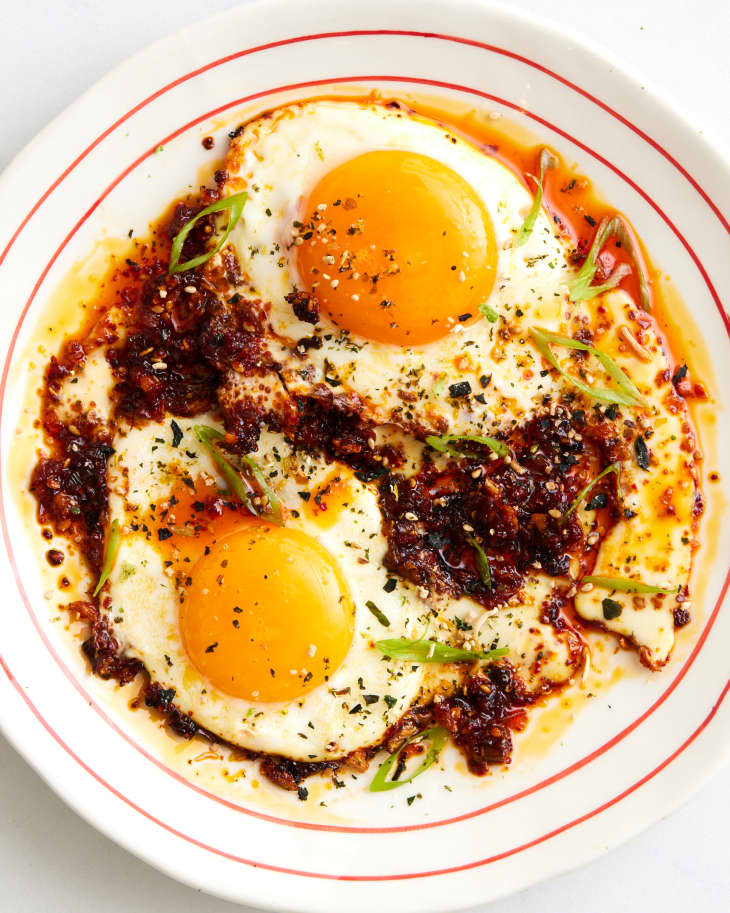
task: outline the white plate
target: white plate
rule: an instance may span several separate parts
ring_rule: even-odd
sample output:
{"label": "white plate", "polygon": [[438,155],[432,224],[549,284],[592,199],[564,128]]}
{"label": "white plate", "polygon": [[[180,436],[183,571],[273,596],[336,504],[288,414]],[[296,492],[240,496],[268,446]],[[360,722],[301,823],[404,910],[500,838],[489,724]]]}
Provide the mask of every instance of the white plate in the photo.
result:
{"label": "white plate", "polygon": [[[0,182],[0,271],[2,522],[7,554],[0,559],[3,635],[0,651],[0,721],[7,736],[64,800],[106,834],[171,875],[216,895],[278,910],[325,911],[388,909],[425,912],[475,906],[587,861],[668,813],[720,765],[730,752],[727,645],[730,641],[730,612],[725,606],[730,528],[716,526],[715,560],[703,570],[696,624],[681,641],[667,670],[628,679],[578,714],[574,724],[547,754],[487,780],[462,779],[453,795],[444,793],[436,771],[424,777],[424,799],[411,805],[355,805],[336,825],[308,821],[294,804],[275,814],[246,802],[224,801],[172,771],[140,739],[125,716],[104,703],[105,692],[49,622],[33,554],[13,497],[7,468],[22,392],[22,352],[56,284],[101,234],[139,229],[188,184],[203,159],[199,139],[247,111],[323,91],[326,85],[380,87],[391,93],[419,89],[503,112],[524,123],[571,159],[631,218],[659,264],[669,266],[706,339],[717,417],[717,453],[730,453],[727,416],[730,393],[730,324],[720,302],[730,294],[727,213],[730,209],[730,174],[724,161],[683,121],[593,49],[522,16],[478,3],[371,0],[365,5],[277,0],[228,12],[151,47],[111,73],[40,134],[6,171]],[[726,458],[712,497],[730,496]]]}

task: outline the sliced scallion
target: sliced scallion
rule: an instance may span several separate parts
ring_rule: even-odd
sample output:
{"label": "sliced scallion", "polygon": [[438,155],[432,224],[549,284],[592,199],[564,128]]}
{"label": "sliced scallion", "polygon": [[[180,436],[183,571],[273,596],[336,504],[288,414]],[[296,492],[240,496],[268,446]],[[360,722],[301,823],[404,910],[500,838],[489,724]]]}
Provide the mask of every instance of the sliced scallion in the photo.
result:
{"label": "sliced scallion", "polygon": [[486,302],[483,302],[478,308],[480,312],[489,322],[494,323],[499,319],[499,315],[497,311]]}
{"label": "sliced scallion", "polygon": [[588,575],[582,579],[581,583],[591,583],[598,587],[611,590],[629,593],[652,594],[664,594],[671,595],[678,592],[678,587],[661,587],[643,583],[632,579],[595,575]]}
{"label": "sliced scallion", "polygon": [[475,564],[481,580],[484,585],[490,590],[492,589],[492,582],[491,571],[488,558],[482,547],[476,539],[472,535],[467,535],[467,539],[475,552]]}
{"label": "sliced scallion", "polygon": [[543,185],[546,170],[558,167],[558,161],[555,155],[546,148],[543,148],[540,153],[539,162],[539,178],[537,182],[537,188],[532,207],[520,228],[513,243],[513,247],[517,248],[523,245],[528,239],[532,232],[542,204],[543,194]]}
{"label": "sliced scallion", "polygon": [[609,473],[615,473],[617,477],[617,487],[620,498],[621,496],[621,465],[618,461],[609,465],[581,490],[574,500],[570,507],[564,515],[564,519],[567,519],[578,507],[586,497],[587,495],[596,484]]}
{"label": "sliced scallion", "polygon": [[97,584],[92,596],[96,597],[108,579],[114,567],[119,551],[121,540],[121,532],[119,522],[115,517],[110,526],[110,530],[105,549],[104,558],[101,573]]}
{"label": "sliced scallion", "polygon": [[[247,488],[241,476],[231,461],[225,457],[216,444],[225,439],[225,435],[216,429],[206,425],[194,425],[193,430],[197,438],[209,453],[225,479],[230,490],[252,513],[256,513]],[[283,523],[281,509],[278,500],[268,485],[258,465],[248,455],[242,455],[241,459],[249,469],[257,484],[268,500],[272,517],[279,526]]]}
{"label": "sliced scallion", "polygon": [[475,435],[450,435],[436,436],[430,435],[425,438],[425,442],[431,447],[439,452],[448,454],[457,458],[465,455],[456,448],[451,446],[453,442],[470,442],[484,445],[499,455],[504,457],[509,455],[509,449],[505,443],[495,438]]}
{"label": "sliced scallion", "polygon": [[485,652],[466,650],[423,638],[412,640],[405,638],[395,638],[377,641],[374,646],[387,657],[401,661],[428,663],[468,662],[477,661],[491,661],[507,654],[508,648],[501,648]]}
{"label": "sliced scallion", "polygon": [[[435,726],[427,729],[422,732],[410,737],[401,747],[387,758],[380,766],[369,787],[369,791],[378,792],[391,790],[411,782],[436,762],[448,738],[448,732],[444,727]],[[412,774],[402,779],[387,779],[390,772],[406,746],[415,741],[430,741],[431,745],[421,762]]]}
{"label": "sliced scallion", "polygon": [[[221,250],[241,216],[247,197],[247,192],[241,192],[215,202],[202,210],[184,225],[175,237],[172,243],[168,271],[170,275],[194,268],[204,263]],[[205,216],[228,210],[228,222],[223,234],[214,248],[206,253],[185,262],[181,264],[179,261],[184,243],[190,232],[199,219]]]}
{"label": "sliced scallion", "polygon": [[[606,353],[570,337],[554,333],[538,327],[530,327],[530,333],[536,346],[545,359],[568,381],[587,395],[599,401],[624,405],[644,405],[645,401],[639,390],[614,360]],[[550,347],[551,343],[577,350],[586,351],[598,360],[606,372],[617,384],[619,389],[598,387],[592,386],[569,374],[562,368]]]}
{"label": "sliced scallion", "polygon": [[592,286],[598,266],[598,258],[601,248],[613,236],[628,253],[636,272],[640,288],[641,307],[646,311],[651,311],[651,304],[648,284],[630,229],[622,216],[615,214],[602,220],[598,227],[586,259],[578,273],[569,285],[571,301],[587,300],[594,297],[607,289],[615,287],[627,274],[627,267],[617,266],[605,284]]}

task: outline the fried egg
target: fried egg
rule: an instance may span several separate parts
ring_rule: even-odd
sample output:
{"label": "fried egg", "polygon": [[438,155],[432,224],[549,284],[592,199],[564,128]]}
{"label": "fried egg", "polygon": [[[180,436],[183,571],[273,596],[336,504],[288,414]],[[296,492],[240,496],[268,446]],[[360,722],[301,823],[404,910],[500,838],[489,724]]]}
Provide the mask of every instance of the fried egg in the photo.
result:
{"label": "fried egg", "polygon": [[173,448],[169,423],[131,430],[118,441],[110,469],[110,516],[122,525],[121,544],[109,590],[115,633],[127,654],[141,658],[154,680],[175,691],[175,703],[199,724],[232,743],[253,750],[304,760],[336,758],[376,742],[422,693],[424,667],[384,662],[372,641],[416,632],[428,613],[415,587],[401,580],[390,592],[382,559],[385,547],[375,495],[345,468],[334,468],[307,456],[295,456],[281,435],[265,435],[258,460],[287,514],[284,527],[252,517],[222,501],[218,518],[202,507],[207,498],[219,498],[224,481],[191,430],[191,422],[179,420],[184,438]]}
{"label": "fried egg", "polygon": [[[400,108],[376,103],[320,101],[285,107],[247,123],[233,141],[226,161],[224,194],[248,191],[245,213],[229,237],[243,272],[248,295],[267,302],[273,356],[282,364],[281,376],[290,393],[307,393],[320,386],[350,397],[367,417],[379,423],[394,422],[404,427],[475,433],[491,431],[528,416],[547,386],[525,351],[523,328],[534,322],[549,326],[559,320],[566,298],[565,277],[572,274],[565,246],[542,211],[526,244],[516,248],[512,242],[532,204],[532,196],[514,174],[498,160],[437,123]],[[314,329],[320,348],[297,348],[298,340],[312,336],[313,326],[297,317],[286,298],[295,288],[316,295],[321,313]],[[480,394],[489,386],[489,404]]]}

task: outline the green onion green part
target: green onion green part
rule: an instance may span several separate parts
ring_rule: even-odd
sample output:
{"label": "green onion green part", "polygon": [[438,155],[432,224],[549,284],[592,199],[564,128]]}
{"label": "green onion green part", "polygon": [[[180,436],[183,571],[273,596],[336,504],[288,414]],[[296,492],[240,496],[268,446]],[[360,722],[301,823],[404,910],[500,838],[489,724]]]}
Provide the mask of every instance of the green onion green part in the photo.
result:
{"label": "green onion green part", "polygon": [[489,651],[472,651],[466,650],[423,638],[412,640],[405,638],[396,638],[377,641],[374,646],[388,658],[404,661],[427,663],[470,662],[477,660],[486,661],[491,661],[507,654],[509,648],[505,647]]}
{"label": "green onion green part", "polygon": [[621,466],[620,462],[616,462],[609,465],[581,490],[574,500],[570,507],[564,515],[563,520],[567,519],[578,507],[597,483],[609,473],[615,473],[617,477],[617,488],[620,500],[622,498],[621,485]]}
{"label": "green onion green part", "polygon": [[476,557],[476,566],[482,582],[490,591],[492,588],[492,584],[491,571],[488,558],[482,547],[476,539],[472,535],[467,535],[467,539],[475,551]]}
{"label": "green onion green part", "polygon": [[[530,332],[536,346],[545,359],[567,380],[585,394],[599,401],[629,406],[645,405],[645,401],[639,390],[614,360],[604,352],[570,337],[554,333],[538,327],[531,327]],[[598,360],[605,371],[617,384],[618,388],[601,388],[592,386],[569,374],[562,368],[550,347],[551,342],[569,348],[588,352]]]}
{"label": "green onion green part", "polygon": [[499,315],[497,311],[493,308],[486,302],[483,302],[478,308],[480,312],[489,322],[494,323],[499,319]]}
{"label": "green onion green part", "polygon": [[671,595],[678,592],[678,587],[662,587],[646,584],[632,579],[595,575],[584,576],[581,583],[591,583],[598,587],[621,592],[647,594],[664,594]]}
{"label": "green onion green part", "polygon": [[651,304],[648,283],[630,230],[626,221],[620,215],[616,214],[602,220],[598,227],[586,259],[578,273],[569,285],[571,301],[577,301],[591,299],[602,292],[614,287],[628,274],[628,267],[617,266],[605,284],[595,286],[591,285],[598,267],[598,258],[601,248],[613,236],[628,253],[634,266],[639,282],[641,306],[645,311],[651,311]]}
{"label": "green onion green part", "polygon": [[456,448],[451,446],[452,442],[469,442],[481,444],[487,447],[499,455],[504,457],[509,455],[509,449],[505,443],[495,438],[475,435],[452,435],[436,436],[430,435],[425,438],[425,442],[431,447],[439,452],[448,454],[458,458],[466,455]]}
{"label": "green onion green part", "polygon": [[537,182],[537,189],[532,206],[528,214],[520,228],[513,243],[513,247],[517,248],[525,244],[532,232],[542,204],[543,194],[543,185],[546,170],[558,167],[558,161],[555,155],[546,148],[543,148],[540,153],[539,162],[539,179]]}
{"label": "green onion green part", "polygon": [[93,592],[93,596],[96,597],[108,579],[114,567],[119,551],[121,540],[121,532],[119,522],[115,517],[111,524],[108,539],[106,545],[102,569],[97,585]]}
{"label": "green onion green part", "polygon": [[[395,752],[386,759],[380,766],[369,787],[369,791],[378,792],[391,790],[411,782],[436,762],[448,738],[448,732],[445,728],[438,726],[433,726],[411,737]],[[420,764],[413,773],[403,779],[387,779],[388,775],[403,751],[406,745],[416,740],[423,741],[430,741],[431,745]]]}
{"label": "green onion green part", "polygon": [[268,484],[261,470],[252,458],[247,455],[241,455],[240,458],[249,469],[258,486],[269,502],[269,506],[274,522],[278,525],[283,525],[283,517],[280,504],[276,496],[271,488]]}
{"label": "green onion green part", "polygon": [[[198,439],[208,451],[224,478],[230,490],[252,513],[256,511],[250,498],[248,489],[241,476],[235,467],[221,452],[215,444],[225,438],[224,434],[212,427],[203,425],[194,425],[193,430]],[[257,464],[246,454],[240,457],[250,471],[256,483],[268,500],[272,517],[278,525],[283,525],[283,519],[279,502],[271,489],[268,485],[263,474]]]}
{"label": "green onion green part", "polygon": [[[225,244],[232,230],[240,219],[247,197],[247,192],[241,192],[215,202],[202,210],[183,226],[172,242],[168,271],[170,275],[194,268],[204,263],[216,254]],[[181,264],[179,260],[185,240],[198,220],[204,216],[228,210],[228,221],[225,231],[216,245],[212,250]]]}

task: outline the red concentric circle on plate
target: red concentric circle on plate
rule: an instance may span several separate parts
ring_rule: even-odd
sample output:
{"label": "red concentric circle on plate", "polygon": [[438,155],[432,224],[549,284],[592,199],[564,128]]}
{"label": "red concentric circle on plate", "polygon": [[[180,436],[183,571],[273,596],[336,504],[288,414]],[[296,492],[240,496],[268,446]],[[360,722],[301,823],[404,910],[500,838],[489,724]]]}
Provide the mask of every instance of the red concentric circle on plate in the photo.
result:
{"label": "red concentric circle on plate", "polygon": [[[620,177],[654,209],[686,249],[701,275],[730,334],[730,321],[706,270],[690,245],[659,205],[627,175],[595,151],[555,125],[511,102],[474,88],[435,80],[387,75],[375,76],[353,75],[282,86],[236,99],[203,114],[163,138],[127,167],[111,184],[71,229],[40,275],[22,312],[12,338],[0,385],[0,402],[4,397],[10,361],[21,326],[37,293],[53,264],[81,226],[115,187],[157,148],[202,122],[233,107],[279,92],[347,82],[409,83],[464,92],[518,111],[573,143]],[[89,696],[52,646],[33,611],[22,585],[11,547],[1,490],[0,513],[6,545],[19,590],[34,625],[44,644],[66,676],[108,725],[146,758],[187,787],[234,810],[283,825],[319,830],[365,833],[401,832],[441,826],[480,815],[525,797],[569,775],[603,754],[641,725],[675,690],[697,657],[710,632],[730,583],[729,572],[717,602],[692,652],[677,675],[657,701],[635,721],[589,755],[553,776],[519,793],[469,813],[440,821],[394,828],[362,828],[311,824],[279,818],[244,808],[198,787],[168,768],[128,737]],[[0,266],[19,235],[43,203],[90,152],[127,120],[151,102],[176,86],[229,61],[264,50],[300,42],[352,36],[390,35],[419,37],[466,44],[509,57],[543,72],[590,100],[641,137],[670,162],[694,188],[729,233],[730,226],[696,180],[662,147],[616,111],[574,84],[539,64],[507,50],[458,37],[407,31],[370,30],[324,33],[288,39],[248,49],[212,62],[168,84],[138,104],[96,138],[53,183],[24,218],[0,257]],[[662,770],[689,745],[710,722],[728,691],[730,681],[706,718],[689,738],[660,765],[623,793],[591,812],[535,840],[490,858],[443,870],[387,876],[340,876],[292,870],[255,862],[226,853],[175,830],[137,806],[87,766],[50,726],[17,683],[4,659],[0,656],[0,663],[10,680],[48,732],[91,776],[134,809],[170,832],[200,847],[227,858],[276,871],[322,878],[343,878],[347,880],[387,880],[418,877],[462,870],[502,859],[538,844],[598,814],[634,791]]]}

